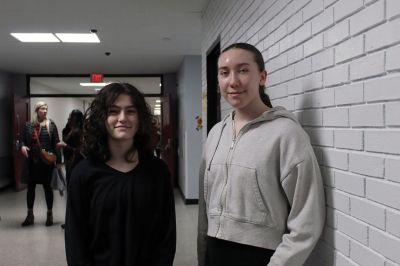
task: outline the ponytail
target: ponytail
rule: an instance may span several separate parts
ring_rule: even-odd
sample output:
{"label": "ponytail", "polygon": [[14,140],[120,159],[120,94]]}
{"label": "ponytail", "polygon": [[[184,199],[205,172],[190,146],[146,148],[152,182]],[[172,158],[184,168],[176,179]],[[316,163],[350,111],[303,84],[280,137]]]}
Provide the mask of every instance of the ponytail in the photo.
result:
{"label": "ponytail", "polygon": [[264,104],[271,108],[273,108],[273,106],[272,105],[269,97],[268,94],[265,93],[265,88],[264,86],[260,86],[259,89],[259,94],[261,99]]}

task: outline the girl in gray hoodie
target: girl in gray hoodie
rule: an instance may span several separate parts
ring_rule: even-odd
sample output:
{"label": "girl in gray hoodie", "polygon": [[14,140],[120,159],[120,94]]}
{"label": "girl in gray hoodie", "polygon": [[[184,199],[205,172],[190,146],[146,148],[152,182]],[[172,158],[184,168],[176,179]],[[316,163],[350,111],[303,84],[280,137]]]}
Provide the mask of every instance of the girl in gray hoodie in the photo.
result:
{"label": "girl in gray hoodie", "polygon": [[224,265],[241,266],[298,266],[304,263],[317,242],[323,228],[325,217],[325,205],[323,185],[318,164],[308,137],[294,116],[282,107],[272,107],[269,98],[264,92],[267,75],[262,55],[254,46],[244,43],[236,43],[223,50],[218,60],[218,78],[221,94],[234,110],[212,128],[207,139],[200,172],[199,214],[198,235],[198,256],[199,266],[220,266]]}

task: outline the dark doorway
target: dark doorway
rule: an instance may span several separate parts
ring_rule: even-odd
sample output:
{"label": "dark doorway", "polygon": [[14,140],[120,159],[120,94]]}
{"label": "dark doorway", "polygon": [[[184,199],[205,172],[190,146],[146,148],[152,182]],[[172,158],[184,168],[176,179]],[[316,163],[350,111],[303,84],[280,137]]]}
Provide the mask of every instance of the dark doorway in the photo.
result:
{"label": "dark doorway", "polygon": [[218,42],[210,51],[207,55],[207,134],[215,124],[221,120],[220,95],[218,84],[217,75],[218,71],[217,66],[218,57],[220,53],[220,42]]}
{"label": "dark doorway", "polygon": [[30,101],[29,97],[24,97],[13,94],[13,121],[12,119],[13,126],[13,155],[14,167],[15,187],[16,191],[21,191],[26,187],[22,183],[22,178],[24,163],[25,159],[20,151],[21,143],[23,136],[22,136],[24,129],[25,123],[30,120]]}

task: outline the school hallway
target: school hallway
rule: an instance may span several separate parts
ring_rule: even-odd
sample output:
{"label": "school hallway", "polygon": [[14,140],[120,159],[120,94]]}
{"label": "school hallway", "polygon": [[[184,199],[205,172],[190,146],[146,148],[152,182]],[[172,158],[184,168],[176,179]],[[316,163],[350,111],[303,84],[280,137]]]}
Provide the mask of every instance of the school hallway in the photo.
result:
{"label": "school hallway", "polygon": [[[10,188],[0,192],[0,266],[67,266],[64,247],[64,232],[60,225],[64,222],[65,208],[65,199],[55,192],[53,213],[54,217],[54,225],[49,227],[45,227],[46,213],[46,206],[42,187],[39,184],[36,189],[36,197],[34,209],[35,223],[33,226],[21,227],[21,222],[25,219],[26,213],[26,190],[20,192],[16,192]],[[197,265],[196,252],[196,239],[197,213],[198,205],[185,205],[179,190],[175,189],[176,220],[177,222],[177,245],[174,266],[188,266]]]}

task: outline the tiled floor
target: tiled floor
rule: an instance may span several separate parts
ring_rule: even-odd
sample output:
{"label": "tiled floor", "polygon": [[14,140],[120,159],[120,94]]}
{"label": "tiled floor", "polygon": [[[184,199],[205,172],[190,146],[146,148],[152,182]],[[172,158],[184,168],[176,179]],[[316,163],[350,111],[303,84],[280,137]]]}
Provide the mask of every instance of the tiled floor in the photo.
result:
{"label": "tiled floor", "polygon": [[[0,266],[67,266],[66,262],[64,248],[64,236],[63,231],[60,226],[62,224],[65,210],[65,199],[55,192],[54,209],[54,219],[55,225],[48,227],[44,225],[46,217],[46,208],[42,186],[37,186],[36,191],[36,198],[34,211],[35,217],[35,225],[23,229],[20,225],[26,215],[26,205],[25,200],[26,194],[26,190],[21,192],[15,192],[11,189],[0,192]],[[177,236],[178,240],[174,266],[193,266],[197,265],[196,250],[197,205],[186,205],[184,204],[178,191],[175,191],[177,223]]]}

